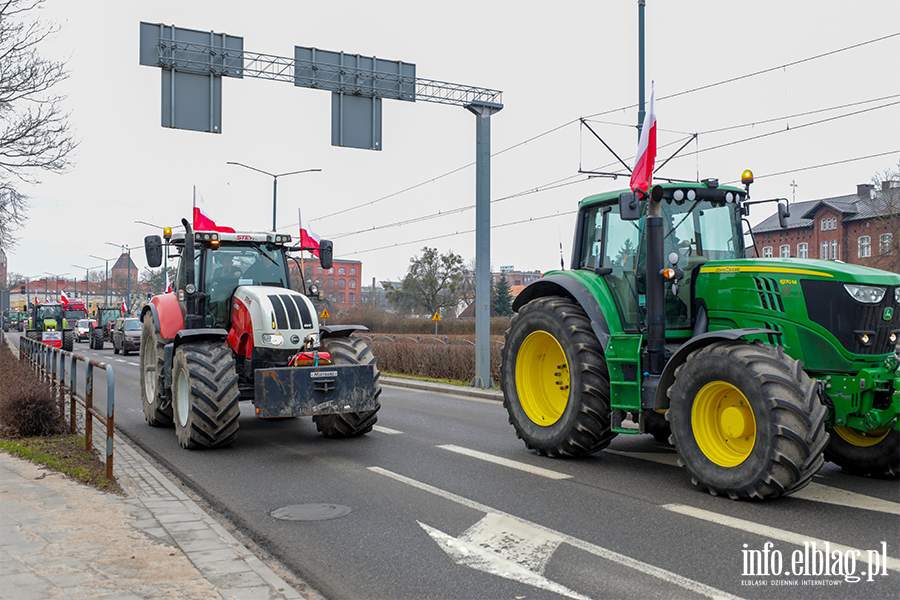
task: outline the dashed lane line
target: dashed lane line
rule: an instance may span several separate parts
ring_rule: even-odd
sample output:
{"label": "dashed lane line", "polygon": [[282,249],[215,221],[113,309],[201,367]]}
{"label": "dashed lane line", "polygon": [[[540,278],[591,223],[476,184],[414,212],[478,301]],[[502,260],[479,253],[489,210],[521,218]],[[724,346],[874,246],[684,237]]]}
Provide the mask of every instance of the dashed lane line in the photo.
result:
{"label": "dashed lane line", "polygon": [[439,448],[477,459],[525,472],[551,479],[558,480],[571,478],[571,475],[566,474],[508,459],[499,457],[486,453],[450,444],[437,446]]}

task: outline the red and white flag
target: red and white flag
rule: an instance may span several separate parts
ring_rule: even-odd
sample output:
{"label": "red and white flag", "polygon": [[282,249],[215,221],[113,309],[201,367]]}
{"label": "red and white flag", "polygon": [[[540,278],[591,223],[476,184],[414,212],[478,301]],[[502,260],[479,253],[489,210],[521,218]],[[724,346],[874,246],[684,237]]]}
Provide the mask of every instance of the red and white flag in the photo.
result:
{"label": "red and white flag", "polygon": [[127,312],[127,308],[125,300],[123,298],[121,306],[121,312],[124,314],[128,313]]}
{"label": "red and white flag", "polygon": [[652,185],[652,176],[655,165],[657,146],[657,122],[655,114],[654,99],[655,91],[652,83],[651,86],[650,108],[644,119],[641,132],[637,154],[630,181],[630,187],[632,191],[639,191],[647,193]]}
{"label": "red and white flag", "polygon": [[167,294],[172,293],[172,290],[169,275],[168,270],[165,266],[164,268],[165,272],[165,293]]}
{"label": "red and white flag", "polygon": [[310,250],[314,256],[319,257],[319,244],[322,238],[312,230],[308,223],[304,221],[300,210],[298,207],[298,215],[300,223],[300,242],[301,248]]}
{"label": "red and white flag", "polygon": [[228,233],[235,233],[235,229],[217,225],[212,215],[206,202],[201,194],[197,192],[195,185],[193,191],[193,229],[196,231],[214,231]]}
{"label": "red and white flag", "polygon": [[60,295],[60,300],[64,307],[68,307],[69,303],[69,299],[65,292],[61,290]]}

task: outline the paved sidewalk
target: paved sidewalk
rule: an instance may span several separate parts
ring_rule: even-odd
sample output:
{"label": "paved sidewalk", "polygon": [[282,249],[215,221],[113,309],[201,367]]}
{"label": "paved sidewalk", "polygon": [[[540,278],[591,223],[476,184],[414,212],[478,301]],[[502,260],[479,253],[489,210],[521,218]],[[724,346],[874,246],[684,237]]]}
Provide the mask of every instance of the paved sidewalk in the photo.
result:
{"label": "paved sidewalk", "polygon": [[0,451],[0,600],[107,598],[121,600],[176,598],[191,600],[268,600],[321,598],[316,592],[304,589],[305,597],[289,585],[216,522],[155,467],[120,438],[116,440],[115,456],[117,479],[127,493],[125,497],[103,492],[76,482],[56,472]]}

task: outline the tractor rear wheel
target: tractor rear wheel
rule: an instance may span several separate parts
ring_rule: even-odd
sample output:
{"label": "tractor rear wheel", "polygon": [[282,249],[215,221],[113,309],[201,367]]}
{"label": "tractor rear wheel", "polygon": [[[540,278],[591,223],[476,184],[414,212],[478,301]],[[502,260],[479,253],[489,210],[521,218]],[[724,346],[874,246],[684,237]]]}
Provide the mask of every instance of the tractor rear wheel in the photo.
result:
{"label": "tractor rear wheel", "polygon": [[824,425],[827,409],[819,400],[815,385],[802,369],[802,363],[787,356],[782,348],[740,341],[715,342],[693,352],[675,371],[675,381],[668,391],[670,406],[666,414],[672,430],[672,442],[675,446],[681,463],[691,474],[694,485],[707,489],[713,495],[726,495],[733,499],[748,498],[772,498],[792,493],[805,487],[823,463],[822,452],[829,440]]}
{"label": "tractor rear wheel", "polygon": [[608,371],[603,350],[590,325],[590,321],[583,309],[573,300],[561,297],[543,297],[525,304],[512,319],[503,351],[501,373],[504,404],[509,414],[509,420],[526,446],[539,454],[553,457],[586,455],[606,448],[615,435],[610,428],[610,387]]}
{"label": "tractor rear wheel", "polygon": [[149,426],[171,426],[173,422],[172,407],[160,408],[165,399],[161,379],[164,363],[164,343],[161,335],[156,330],[153,317],[149,312],[143,321],[140,351],[140,377],[143,411]]}
{"label": "tractor rear wheel", "polygon": [[885,478],[896,477],[900,472],[900,431],[893,429],[885,429],[866,432],[843,426],[837,426],[829,430],[831,438],[825,450],[825,459],[842,467],[845,471],[857,475],[870,475],[874,477]]}
{"label": "tractor rear wheel", "polygon": [[95,327],[91,332],[91,340],[90,345],[91,349],[102,350],[104,346],[104,338],[102,329],[99,327]]}
{"label": "tractor rear wheel", "polygon": [[72,352],[74,349],[74,331],[64,330],[61,348],[65,351]]}
{"label": "tractor rear wheel", "polygon": [[318,431],[328,438],[346,438],[360,436],[370,432],[377,421],[377,412],[380,408],[380,404],[377,399],[381,392],[381,387],[379,382],[380,372],[377,366],[373,348],[362,338],[343,337],[339,338],[326,338],[322,343],[321,351],[331,353],[332,363],[338,365],[375,365],[375,387],[376,409],[369,411],[316,415],[312,417]]}
{"label": "tractor rear wheel", "polygon": [[227,446],[233,442],[238,430],[238,419],[240,415],[238,381],[231,349],[225,341],[206,341],[183,344],[176,349],[173,362],[172,379],[173,413],[177,438],[182,447],[191,448]]}

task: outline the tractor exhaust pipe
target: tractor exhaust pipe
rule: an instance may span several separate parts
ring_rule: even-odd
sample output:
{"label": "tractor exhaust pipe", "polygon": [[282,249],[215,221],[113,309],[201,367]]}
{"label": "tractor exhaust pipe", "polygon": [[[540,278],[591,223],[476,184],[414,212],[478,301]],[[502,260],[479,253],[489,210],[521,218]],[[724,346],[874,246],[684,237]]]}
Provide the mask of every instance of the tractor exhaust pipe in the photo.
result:
{"label": "tractor exhaust pipe", "polygon": [[648,372],[653,375],[661,374],[666,364],[665,349],[665,326],[664,283],[662,272],[664,265],[663,248],[664,228],[664,219],[661,214],[662,188],[656,187],[650,190],[648,206],[648,215],[645,220],[647,243],[646,297],[647,305],[648,341],[647,345],[648,361]]}
{"label": "tractor exhaust pipe", "polygon": [[194,232],[191,225],[186,219],[182,219],[182,223],[185,228],[184,258],[183,263],[185,266],[185,304],[186,312],[184,320],[185,329],[193,329],[202,328],[204,324],[202,315],[198,314],[198,297],[194,267]]}

